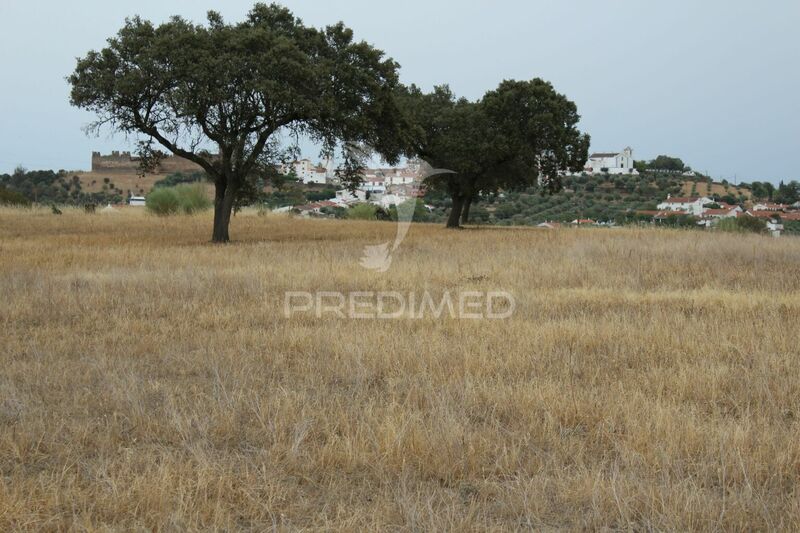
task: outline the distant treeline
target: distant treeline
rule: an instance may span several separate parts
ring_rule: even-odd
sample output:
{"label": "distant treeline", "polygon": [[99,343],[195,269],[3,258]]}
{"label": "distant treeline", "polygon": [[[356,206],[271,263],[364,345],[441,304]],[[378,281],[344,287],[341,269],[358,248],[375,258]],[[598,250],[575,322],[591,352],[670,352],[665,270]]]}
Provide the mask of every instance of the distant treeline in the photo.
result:
{"label": "distant treeline", "polygon": [[29,203],[77,205],[108,203],[118,203],[124,200],[122,191],[116,188],[109,178],[105,178],[100,192],[84,192],[79,176],[71,175],[65,171],[42,170],[28,171],[20,167],[11,174],[0,174],[0,186],[5,190],[21,196]]}

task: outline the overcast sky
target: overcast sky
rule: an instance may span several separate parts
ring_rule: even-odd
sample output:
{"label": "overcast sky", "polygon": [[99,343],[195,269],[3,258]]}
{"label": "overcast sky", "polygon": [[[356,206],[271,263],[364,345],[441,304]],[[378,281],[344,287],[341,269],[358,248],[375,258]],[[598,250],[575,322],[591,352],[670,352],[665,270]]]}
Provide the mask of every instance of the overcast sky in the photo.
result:
{"label": "overcast sky", "polygon": [[[341,20],[355,30],[356,36],[378,46],[400,63],[402,81],[428,87],[448,82],[457,94],[476,99],[504,79],[544,78],[577,103],[582,119],[581,128],[592,135],[592,151],[610,151],[632,146],[636,159],[650,159],[661,153],[678,156],[698,170],[738,181],[800,179],[797,162],[800,146],[800,0],[747,1],[699,0],[646,1],[638,0],[576,0],[478,1],[406,0],[401,2],[284,0],[284,4],[310,25],[323,26]],[[69,107],[66,77],[74,67],[76,57],[103,46],[106,38],[117,32],[125,17],[136,14],[157,22],[175,14],[200,22],[208,9],[219,10],[228,21],[240,20],[254,2],[242,0],[139,0],[135,2],[99,0],[0,0],[0,172],[10,172],[18,163],[30,169],[89,169],[91,152],[130,148],[124,136],[87,137],[81,128],[93,119],[92,115]]]}

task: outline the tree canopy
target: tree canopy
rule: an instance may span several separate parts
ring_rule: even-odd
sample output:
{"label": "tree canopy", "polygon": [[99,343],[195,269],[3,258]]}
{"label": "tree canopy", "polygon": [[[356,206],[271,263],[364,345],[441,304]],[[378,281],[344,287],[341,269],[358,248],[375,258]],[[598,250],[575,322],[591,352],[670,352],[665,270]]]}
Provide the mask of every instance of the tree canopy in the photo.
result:
{"label": "tree canopy", "polygon": [[681,172],[691,170],[691,168],[685,165],[683,161],[679,158],[666,155],[659,155],[654,159],[647,162],[641,161],[637,161],[634,166],[640,171],[654,170],[658,171]]}
{"label": "tree canopy", "polygon": [[416,151],[435,168],[448,169],[454,173],[433,175],[426,180],[429,187],[446,192],[453,200],[447,227],[457,227],[468,220],[470,205],[479,193],[508,188],[538,186],[551,193],[560,189],[560,172],[581,169],[585,163],[589,145],[589,137],[576,128],[579,117],[575,104],[554,90],[551,84],[540,79],[528,81],[505,81],[478,101],[456,98],[447,86],[441,86],[426,94],[412,85],[400,99],[412,120],[419,128]]}
{"label": "tree canopy", "polygon": [[[283,156],[280,136],[295,138],[305,136],[320,144],[326,154],[348,144],[367,145],[392,164],[403,154],[410,141],[410,129],[394,99],[399,86],[398,64],[367,43],[354,40],[352,31],[340,23],[323,29],[309,28],[283,7],[257,3],[242,23],[227,24],[217,12],[208,12],[207,25],[197,25],[178,17],[158,26],[137,17],[129,19],[115,37],[109,38],[107,47],[80,58],[70,78],[72,104],[97,114],[96,125],[141,137],[140,152],[146,164],[158,163],[158,145],[201,166],[216,185],[213,242],[228,242],[231,211],[239,194],[245,194],[259,172]],[[360,151],[343,150],[344,162],[340,175],[347,184],[358,180]]]}

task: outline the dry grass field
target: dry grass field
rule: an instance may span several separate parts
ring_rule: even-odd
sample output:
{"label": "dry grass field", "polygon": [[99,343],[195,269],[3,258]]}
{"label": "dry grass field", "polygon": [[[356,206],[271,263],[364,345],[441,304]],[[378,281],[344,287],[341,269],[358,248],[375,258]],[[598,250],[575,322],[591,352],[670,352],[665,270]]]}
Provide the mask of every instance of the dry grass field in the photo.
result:
{"label": "dry grass field", "polygon": [[169,175],[164,173],[158,174],[149,174],[145,176],[139,176],[137,172],[118,172],[114,173],[106,172],[71,172],[69,176],[76,175],[81,181],[82,188],[84,192],[101,192],[104,182],[104,178],[108,178],[115,187],[121,189],[125,195],[130,190],[133,195],[145,194],[149,192],[157,181],[164,179]]}
{"label": "dry grass field", "polygon": [[[357,266],[363,246],[394,239],[395,224],[280,218],[241,214],[232,221],[233,245],[210,246],[210,214],[159,219],[130,209],[111,215],[0,209],[0,530],[448,530],[469,531],[526,529],[737,530],[800,530],[800,239],[657,230],[596,230],[472,229],[456,232],[431,225],[414,225],[387,273],[376,273]],[[510,291],[516,299],[516,313],[507,320],[408,319],[388,320],[284,315],[285,291]]]}
{"label": "dry grass field", "polygon": [[686,196],[701,195],[709,196],[714,195],[718,197],[724,196],[730,194],[737,197],[741,195],[750,200],[752,196],[751,191],[734,185],[729,185],[727,189],[723,184],[719,183],[708,184],[707,182],[696,182],[688,180],[683,182],[682,190],[682,194]]}

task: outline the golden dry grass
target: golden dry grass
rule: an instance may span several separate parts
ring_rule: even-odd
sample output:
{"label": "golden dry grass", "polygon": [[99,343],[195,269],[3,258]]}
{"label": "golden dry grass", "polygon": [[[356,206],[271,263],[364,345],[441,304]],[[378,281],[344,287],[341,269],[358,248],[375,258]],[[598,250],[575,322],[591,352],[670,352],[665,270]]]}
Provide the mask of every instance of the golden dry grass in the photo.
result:
{"label": "golden dry grass", "polygon": [[[63,215],[0,209],[0,314],[3,370],[0,376],[0,529],[161,529],[500,530],[520,528],[730,530],[800,529],[800,332],[800,239],[653,230],[471,230],[455,232],[428,225],[414,226],[389,272],[378,274],[358,267],[362,247],[394,238],[394,224],[304,220],[239,215],[232,224],[233,245],[211,246],[209,215],[160,219],[130,209],[116,215],[86,215],[70,209]],[[517,298],[516,314],[509,320],[344,320],[329,316],[283,317],[283,297],[286,290],[422,290],[507,290]]]}
{"label": "golden dry grass", "polygon": [[81,180],[81,184],[83,192],[100,192],[103,190],[104,178],[108,178],[115,187],[122,190],[125,195],[130,190],[132,195],[147,194],[156,182],[167,177],[167,173],[151,174],[142,177],[136,172],[74,172],[69,175],[75,175]]}
{"label": "golden dry grass", "polygon": [[683,196],[692,196],[694,190],[694,195],[716,196],[720,197],[730,194],[736,197],[743,195],[747,200],[751,199],[752,195],[751,191],[731,184],[727,189],[723,184],[715,182],[709,185],[707,182],[696,182],[689,180],[683,182],[682,191]]}

